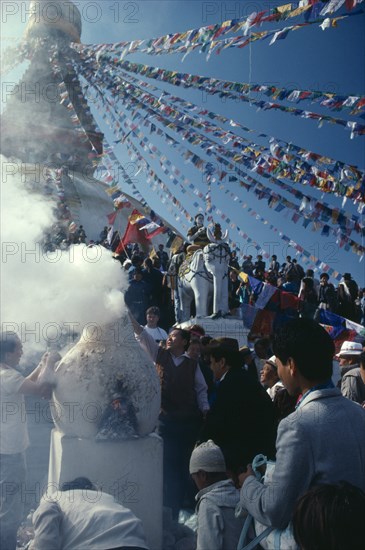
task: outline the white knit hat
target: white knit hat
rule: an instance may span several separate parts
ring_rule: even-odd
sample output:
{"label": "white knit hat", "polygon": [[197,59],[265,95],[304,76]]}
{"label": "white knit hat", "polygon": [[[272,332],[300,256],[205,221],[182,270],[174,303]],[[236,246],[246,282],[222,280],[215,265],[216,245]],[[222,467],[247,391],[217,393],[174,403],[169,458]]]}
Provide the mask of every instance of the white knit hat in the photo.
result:
{"label": "white knit hat", "polygon": [[190,474],[196,473],[200,470],[208,472],[226,472],[226,466],[223,454],[220,448],[211,439],[195,448],[191,455],[189,467]]}

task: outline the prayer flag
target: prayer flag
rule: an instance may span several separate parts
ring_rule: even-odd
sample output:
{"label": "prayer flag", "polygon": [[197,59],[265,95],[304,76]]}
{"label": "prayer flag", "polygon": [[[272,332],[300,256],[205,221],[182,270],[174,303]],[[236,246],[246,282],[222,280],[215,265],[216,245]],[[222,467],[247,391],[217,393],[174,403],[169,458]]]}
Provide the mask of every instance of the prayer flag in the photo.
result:
{"label": "prayer flag", "polygon": [[145,230],[140,231],[137,226],[135,222],[133,224],[131,221],[132,216],[139,214],[137,210],[134,210],[130,216],[129,215],[129,220],[123,237],[115,252],[116,255],[120,254],[128,243],[139,243],[143,248],[148,249],[150,244],[146,234]]}
{"label": "prayer flag", "polygon": [[107,215],[108,223],[110,226],[114,225],[116,217],[118,213],[118,211],[116,211],[112,213]]}

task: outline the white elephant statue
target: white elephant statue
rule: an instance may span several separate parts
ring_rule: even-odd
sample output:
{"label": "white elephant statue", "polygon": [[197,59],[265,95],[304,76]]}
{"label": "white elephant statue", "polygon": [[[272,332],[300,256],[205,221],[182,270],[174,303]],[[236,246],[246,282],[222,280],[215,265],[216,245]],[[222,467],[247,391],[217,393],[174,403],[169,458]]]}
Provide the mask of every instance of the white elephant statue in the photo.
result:
{"label": "white elephant statue", "polygon": [[207,227],[207,233],[210,243],[203,248],[195,251],[191,257],[184,261],[179,270],[179,275],[178,284],[180,299],[180,318],[182,323],[190,318],[190,311],[192,300],[195,299],[196,317],[206,317],[211,313],[213,318],[225,315],[228,311],[228,270],[230,255],[230,249],[228,245],[225,241],[227,237],[227,232],[223,236],[219,224],[215,224],[213,233]]}

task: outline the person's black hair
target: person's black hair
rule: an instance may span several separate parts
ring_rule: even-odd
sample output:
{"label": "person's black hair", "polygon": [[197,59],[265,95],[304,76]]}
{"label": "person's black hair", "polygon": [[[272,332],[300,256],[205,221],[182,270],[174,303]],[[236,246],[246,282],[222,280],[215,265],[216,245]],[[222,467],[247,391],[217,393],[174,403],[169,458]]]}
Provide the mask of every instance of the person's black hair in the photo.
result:
{"label": "person's black hair", "polygon": [[5,331],[0,333],[0,361],[3,362],[7,353],[14,353],[16,346],[19,341],[19,337],[15,332],[11,331]]}
{"label": "person's black hair", "polygon": [[161,262],[159,258],[158,257],[154,257],[153,260],[153,267],[157,269],[159,269],[161,266]]}
{"label": "person's black hair", "polygon": [[335,351],[335,346],[330,336],[322,326],[312,319],[301,318],[291,320],[287,323],[278,329],[273,339],[273,349],[274,353],[285,366],[290,357],[294,360],[301,375],[309,381],[324,381],[329,379],[332,375],[332,362]]}
{"label": "person's black hair", "polygon": [[147,269],[150,270],[153,268],[153,263],[151,258],[147,258],[144,260],[144,264]]}
{"label": "person's black hair", "polygon": [[84,477],[78,477],[71,481],[65,482],[61,485],[60,489],[61,491],[82,490],[96,490],[95,486],[88,478]]}
{"label": "person's black hair", "polygon": [[292,519],[294,539],[302,550],[363,550],[365,540],[365,494],[361,489],[343,481],[337,484],[326,484],[315,487],[304,494],[297,502],[294,510]]}
{"label": "person's black hair", "polygon": [[131,258],[131,262],[133,266],[137,266],[141,265],[142,262],[142,258],[137,254],[133,254]]}
{"label": "person's black hair", "polygon": [[228,367],[235,368],[242,368],[243,364],[241,353],[238,351],[231,351],[219,349],[218,345],[217,349],[211,348],[208,354],[217,361],[224,358]]}
{"label": "person's black hair", "polygon": [[260,358],[262,358],[262,357],[258,355],[257,350],[258,347],[262,347],[265,351],[265,359],[271,357],[273,354],[272,348],[272,344],[270,338],[266,337],[262,337],[262,338],[257,339],[254,344],[254,347],[255,351]]}
{"label": "person's black hair", "polygon": [[207,346],[213,338],[214,337],[207,335],[205,335],[201,337],[200,341],[202,345],[203,346]]}

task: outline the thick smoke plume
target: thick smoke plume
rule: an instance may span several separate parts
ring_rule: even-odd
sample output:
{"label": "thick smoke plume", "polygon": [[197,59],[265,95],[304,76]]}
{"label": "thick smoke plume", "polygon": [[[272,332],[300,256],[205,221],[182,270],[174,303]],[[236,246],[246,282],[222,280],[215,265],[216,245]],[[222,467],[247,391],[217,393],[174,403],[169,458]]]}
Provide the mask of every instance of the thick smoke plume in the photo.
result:
{"label": "thick smoke plume", "polygon": [[45,232],[57,221],[54,216],[55,200],[50,196],[43,196],[39,187],[29,176],[25,182],[20,170],[16,173],[10,175],[5,157],[1,157],[2,164],[1,169],[2,178],[1,187],[1,330],[16,330],[25,344],[24,349],[44,348],[47,343],[59,347],[66,337],[76,333],[80,333],[85,325],[97,326],[115,321],[121,314],[125,306],[122,291],[127,287],[126,279],[119,262],[115,261],[109,251],[99,246],[74,245],[67,250],[58,250],[46,254],[40,244]]}

